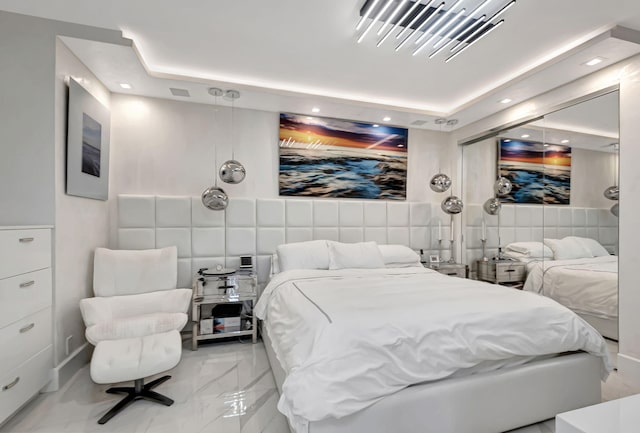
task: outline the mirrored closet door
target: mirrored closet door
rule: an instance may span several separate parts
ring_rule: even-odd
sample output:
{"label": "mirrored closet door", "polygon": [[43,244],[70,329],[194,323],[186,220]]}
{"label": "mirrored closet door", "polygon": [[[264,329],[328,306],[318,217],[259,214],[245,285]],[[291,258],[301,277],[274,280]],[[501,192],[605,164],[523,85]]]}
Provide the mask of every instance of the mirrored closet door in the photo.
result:
{"label": "mirrored closet door", "polygon": [[613,91],[567,107],[513,128],[502,130],[488,138],[463,146],[463,200],[467,204],[464,217],[465,235],[463,249],[473,277],[536,292],[552,298],[578,313],[606,337],[616,341],[618,336],[618,259],[618,135],[618,91]]}

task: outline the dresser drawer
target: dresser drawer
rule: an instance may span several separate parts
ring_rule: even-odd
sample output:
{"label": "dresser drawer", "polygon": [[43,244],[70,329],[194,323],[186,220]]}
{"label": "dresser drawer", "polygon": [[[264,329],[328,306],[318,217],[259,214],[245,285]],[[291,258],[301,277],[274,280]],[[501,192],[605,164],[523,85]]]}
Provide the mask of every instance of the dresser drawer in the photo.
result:
{"label": "dresser drawer", "polygon": [[12,370],[36,354],[44,349],[52,343],[51,319],[51,308],[47,308],[43,310],[19,320],[1,329],[0,330],[0,347],[3,348],[0,354],[0,361],[3,371]]}
{"label": "dresser drawer", "polygon": [[17,275],[40,269],[46,268],[51,266],[51,235],[49,229],[29,229],[27,230],[0,230],[0,279]]}
{"label": "dresser drawer", "polygon": [[14,322],[19,319],[51,306],[52,298],[51,283],[52,285],[51,268],[38,271],[0,280],[0,328]]}
{"label": "dresser drawer", "polygon": [[49,380],[49,375],[53,364],[52,357],[52,346],[48,346],[47,348],[40,352],[18,367],[12,370],[3,370],[0,374],[0,423],[7,419],[10,415],[20,407],[47,384]]}

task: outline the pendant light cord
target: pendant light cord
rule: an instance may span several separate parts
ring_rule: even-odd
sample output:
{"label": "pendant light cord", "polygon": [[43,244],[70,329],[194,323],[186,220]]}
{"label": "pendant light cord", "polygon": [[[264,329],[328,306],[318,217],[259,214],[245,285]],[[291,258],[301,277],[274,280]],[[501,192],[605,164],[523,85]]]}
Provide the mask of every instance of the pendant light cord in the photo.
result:
{"label": "pendant light cord", "polygon": [[235,160],[234,147],[235,149],[234,142],[234,108],[235,98],[232,98],[231,103],[231,142],[232,160]]}
{"label": "pendant light cord", "polygon": [[[217,170],[217,144],[214,135],[214,187],[218,188],[217,187],[217,177],[218,179]],[[214,122],[213,126],[215,132],[215,122],[217,119],[216,112],[218,109],[217,99],[217,95],[214,95]]]}

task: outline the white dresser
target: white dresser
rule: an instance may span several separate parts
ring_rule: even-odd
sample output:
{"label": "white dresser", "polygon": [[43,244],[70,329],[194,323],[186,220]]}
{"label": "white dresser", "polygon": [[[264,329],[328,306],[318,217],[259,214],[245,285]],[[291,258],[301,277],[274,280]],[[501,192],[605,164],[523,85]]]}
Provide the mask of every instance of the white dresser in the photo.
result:
{"label": "white dresser", "polygon": [[7,419],[10,415],[41,390],[48,382],[53,365],[52,334],[52,312],[51,229],[36,227],[0,227],[0,423]]}

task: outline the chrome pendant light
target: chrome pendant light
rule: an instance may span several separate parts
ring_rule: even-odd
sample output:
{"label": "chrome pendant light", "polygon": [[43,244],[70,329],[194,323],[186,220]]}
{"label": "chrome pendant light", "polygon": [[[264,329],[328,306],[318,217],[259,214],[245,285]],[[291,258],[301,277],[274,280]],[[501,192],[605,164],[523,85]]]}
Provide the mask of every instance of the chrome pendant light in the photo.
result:
{"label": "chrome pendant light", "polygon": [[[214,177],[214,186],[209,187],[204,190],[201,197],[202,202],[205,207],[211,210],[218,211],[227,209],[229,199],[225,191],[217,186],[217,177]],[[209,93],[216,98],[216,102],[215,106],[217,107],[217,97],[222,95],[222,90],[217,88],[210,88]],[[214,166],[218,164],[216,159],[217,153],[217,146],[214,145]]]}
{"label": "chrome pendant light", "polygon": [[[619,143],[615,143],[610,146],[612,146],[616,155],[614,162],[614,185],[611,186],[605,189],[603,193],[604,197],[610,200],[617,201],[619,200],[619,194],[618,177],[617,170],[619,163]],[[617,203],[612,206],[610,210],[612,214],[618,217],[619,209],[619,204]]]}
{"label": "chrome pendant light", "polygon": [[610,211],[614,216],[619,217],[619,203],[616,203],[611,207]]}
{"label": "chrome pendant light", "polygon": [[441,207],[444,212],[448,214],[453,215],[461,213],[463,208],[463,201],[456,196],[449,196],[442,202]]}
{"label": "chrome pendant light", "polygon": [[617,186],[611,186],[607,188],[606,188],[603,194],[607,199],[616,201],[619,200],[619,187]]}
{"label": "chrome pendant light", "polygon": [[513,187],[512,182],[508,179],[504,177],[499,177],[496,181],[494,185],[494,192],[499,196],[503,196],[507,195],[511,192]]}
{"label": "chrome pendant light", "polygon": [[438,173],[432,177],[430,183],[430,187],[434,192],[441,193],[446,191],[450,188],[451,184],[451,179],[447,175],[442,173]]}
{"label": "chrome pendant light", "polygon": [[224,162],[219,169],[219,175],[221,180],[226,183],[233,184],[241,183],[246,178],[246,169],[241,163],[235,160],[234,153],[234,101],[240,97],[240,92],[235,90],[227,90],[224,95],[225,99],[230,99],[232,103],[231,112],[231,140],[232,158]]}
{"label": "chrome pendant light", "polygon": [[206,189],[202,194],[202,202],[204,206],[211,210],[219,211],[220,210],[224,210],[227,208],[229,199],[225,191],[221,188],[214,185]]}
{"label": "chrome pendant light", "polygon": [[483,205],[483,208],[486,213],[494,216],[499,214],[500,213],[502,204],[501,205],[500,199],[496,197],[492,197],[492,198],[487,199]]}

